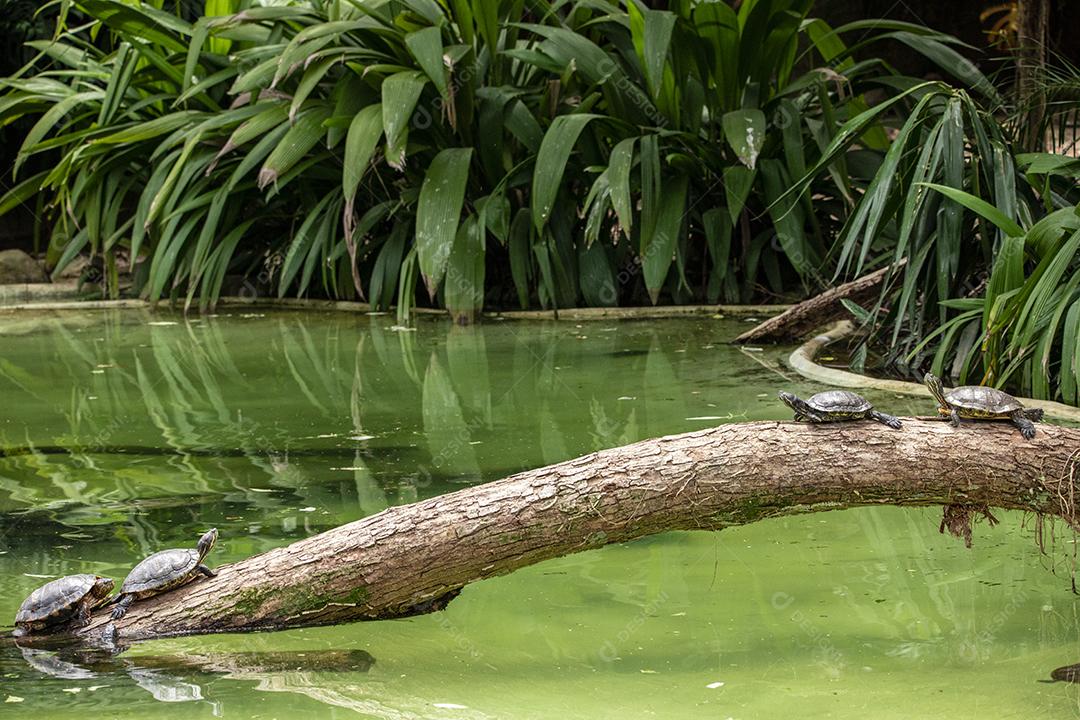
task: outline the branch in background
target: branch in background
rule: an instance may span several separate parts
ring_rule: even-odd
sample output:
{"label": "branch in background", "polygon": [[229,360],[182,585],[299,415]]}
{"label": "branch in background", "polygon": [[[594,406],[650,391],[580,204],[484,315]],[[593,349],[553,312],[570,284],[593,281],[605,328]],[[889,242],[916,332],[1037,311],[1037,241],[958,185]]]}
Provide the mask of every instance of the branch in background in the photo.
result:
{"label": "branch in background", "polygon": [[799,303],[743,333],[735,339],[736,343],[784,342],[798,339],[833,321],[846,317],[848,313],[840,301],[847,299],[859,304],[874,298],[878,293],[881,285],[892,271],[902,269],[906,259],[899,263],[885,267],[874,272],[838,286]]}

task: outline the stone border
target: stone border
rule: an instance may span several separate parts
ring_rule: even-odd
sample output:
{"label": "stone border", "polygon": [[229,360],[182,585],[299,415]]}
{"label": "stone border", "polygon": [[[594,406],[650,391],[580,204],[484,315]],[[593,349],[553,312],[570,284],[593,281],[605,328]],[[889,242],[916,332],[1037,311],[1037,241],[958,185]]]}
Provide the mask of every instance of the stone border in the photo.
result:
{"label": "stone border", "polygon": [[788,309],[790,305],[672,305],[674,306],[632,307],[595,307],[562,309],[556,312],[549,310],[527,311],[508,311],[485,313],[484,317],[491,319],[537,320],[567,320],[576,321],[636,319],[659,319],[677,317],[711,317],[715,315],[760,316],[771,316]]}
{"label": "stone border", "polygon": [[41,301],[45,302],[64,301],[77,299],[79,294],[76,280],[54,283],[10,284],[0,286],[0,308],[14,305],[31,304]]}
{"label": "stone border", "polygon": [[[932,397],[926,387],[919,383],[898,380],[875,378],[839,369],[822,366],[815,361],[815,357],[827,346],[852,335],[856,329],[849,320],[842,320],[830,326],[825,332],[814,337],[796,349],[788,358],[788,364],[803,377],[816,382],[840,387],[858,389],[868,388],[890,393]],[[1080,409],[1055,401],[1019,398],[1025,406],[1043,409],[1046,414],[1052,417],[1072,422],[1080,422]]]}
{"label": "stone border", "polygon": [[[602,308],[568,308],[557,312],[549,310],[529,311],[508,311],[484,313],[484,319],[529,320],[555,320],[580,321],[634,319],[659,319],[675,317],[711,317],[715,315],[770,316],[791,307],[786,305],[688,305],[680,306]],[[362,313],[373,313],[370,304],[357,302],[294,298],[241,297],[230,296],[219,298],[218,307],[238,307],[317,310]],[[7,296],[0,292],[0,312],[44,310],[77,310],[151,308],[151,303],[141,299],[57,301],[33,301],[33,297],[44,297],[48,300],[48,295],[37,295],[14,302],[9,302]],[[446,316],[446,311],[434,308],[413,308],[413,315]],[[58,293],[55,297],[66,298],[71,296]],[[379,314],[389,314],[394,311],[387,311]],[[33,287],[29,286],[6,286],[11,287]]]}

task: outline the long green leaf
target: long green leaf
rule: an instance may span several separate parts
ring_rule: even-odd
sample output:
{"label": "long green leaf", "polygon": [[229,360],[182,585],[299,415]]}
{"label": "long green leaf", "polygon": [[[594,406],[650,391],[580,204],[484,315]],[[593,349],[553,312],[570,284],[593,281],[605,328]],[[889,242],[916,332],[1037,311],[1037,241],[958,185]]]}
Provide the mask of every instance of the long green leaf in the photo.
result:
{"label": "long green leaf", "polygon": [[308,111],[301,115],[296,124],[288,130],[278,145],[266,160],[259,172],[257,181],[260,189],[277,182],[280,177],[300,161],[327,134],[323,123],[330,115],[329,108],[319,107]]}
{"label": "long green leaf", "polygon": [[533,222],[538,232],[542,230],[549,218],[559,189],[563,184],[563,177],[568,159],[581,133],[589,122],[599,116],[592,114],[583,113],[557,117],[545,135],[538,154],[533,176],[532,211]]}
{"label": "long green leaf", "polygon": [[662,196],[656,222],[656,231],[654,236],[649,238],[642,260],[643,273],[647,289],[654,306],[657,302],[672,261],[683,223],[687,197],[688,181],[687,176],[679,176],[668,184]]}
{"label": "long green leaf", "polygon": [[472,148],[447,148],[437,154],[426,172],[418,200],[416,218],[416,243],[421,273],[432,300],[446,271],[459,224],[472,154]]}
{"label": "long green leaf", "polygon": [[369,165],[383,131],[382,110],[381,104],[374,104],[364,108],[354,116],[348,130],[342,174],[343,192],[348,209],[352,206],[358,186]]}
{"label": "long green leaf", "polygon": [[635,49],[644,66],[646,78],[651,93],[654,98],[659,94],[663,78],[663,70],[666,62],[677,15],[671,12],[660,10],[640,10],[635,2],[628,2],[627,7]]}
{"label": "long green leaf", "polygon": [[1060,386],[1064,402],[1080,406],[1080,298],[1071,305],[1066,317],[1061,348]]}
{"label": "long green leaf", "polygon": [[405,43],[412,55],[444,99],[448,99],[448,86],[443,57],[443,48],[441,30],[437,27],[429,27],[405,35]]}
{"label": "long green leaf", "polygon": [[445,304],[455,322],[459,324],[470,324],[474,322],[483,308],[484,301],[485,255],[482,233],[474,216],[470,215],[459,227],[448,262],[444,294]]}
{"label": "long green leaf", "polygon": [[725,113],[722,118],[722,125],[727,142],[734,151],[739,160],[748,168],[754,170],[765,140],[767,122],[763,112],[755,109],[744,109]]}
{"label": "long green leaf", "polygon": [[620,228],[627,239],[631,237],[633,221],[631,190],[631,172],[633,164],[634,146],[636,139],[632,137],[620,141],[611,151],[608,170],[611,187],[611,203],[619,222]]}
{"label": "long green leaf", "polygon": [[969,209],[991,222],[1010,237],[1021,237],[1025,235],[1023,228],[1014,221],[992,205],[981,199],[962,190],[934,183],[918,183],[919,185],[931,188]]}
{"label": "long green leaf", "polygon": [[382,99],[383,128],[386,139],[385,154],[388,164],[396,169],[403,169],[405,161],[409,124],[426,81],[421,73],[414,71],[395,73],[384,80],[381,87]]}

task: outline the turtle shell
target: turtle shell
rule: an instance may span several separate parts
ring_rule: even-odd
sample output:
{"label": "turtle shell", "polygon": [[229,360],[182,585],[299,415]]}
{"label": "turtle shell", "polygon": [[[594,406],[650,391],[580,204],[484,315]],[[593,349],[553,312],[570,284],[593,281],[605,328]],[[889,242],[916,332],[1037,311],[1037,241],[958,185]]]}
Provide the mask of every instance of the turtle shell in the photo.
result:
{"label": "turtle shell", "polygon": [[[76,574],[54,580],[34,590],[21,605],[15,620],[17,625],[60,623],[74,616],[81,603],[92,591],[100,578],[93,574]],[[109,591],[113,583],[109,580]]]}
{"label": "turtle shell", "polygon": [[1022,409],[1023,405],[1011,395],[995,388],[984,386],[960,386],[947,391],[945,397],[949,404],[959,409],[973,411],[981,414],[998,415],[1004,415]]}
{"label": "turtle shell", "polygon": [[171,549],[155,553],[147,557],[130,571],[121,588],[120,594],[129,593],[137,596],[157,593],[178,586],[191,578],[200,562],[199,554],[196,550],[186,549]]}
{"label": "turtle shell", "polygon": [[870,410],[872,406],[867,400],[860,395],[846,390],[830,390],[813,395],[807,402],[816,411],[824,413],[858,413]]}

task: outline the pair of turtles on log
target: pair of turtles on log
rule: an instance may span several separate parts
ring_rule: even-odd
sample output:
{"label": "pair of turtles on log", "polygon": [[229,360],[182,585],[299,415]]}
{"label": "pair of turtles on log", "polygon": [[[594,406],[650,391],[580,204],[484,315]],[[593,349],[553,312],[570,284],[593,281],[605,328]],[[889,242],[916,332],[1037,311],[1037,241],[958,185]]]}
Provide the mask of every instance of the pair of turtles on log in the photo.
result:
{"label": "pair of turtles on log", "polygon": [[81,627],[89,623],[91,612],[96,608],[111,604],[117,605],[110,614],[113,619],[121,619],[133,601],[150,597],[178,587],[201,575],[214,578],[215,574],[202,562],[217,540],[217,528],[208,531],[200,539],[195,549],[171,549],[158,552],[147,557],[131,570],[115,597],[109,598],[114,586],[113,579],[92,574],[69,575],[52,581],[34,590],[21,605],[15,620],[15,635],[20,636],[36,632],[55,630],[63,626]]}
{"label": "pair of turtles on log", "polygon": [[[1036,432],[1034,423],[1043,420],[1043,410],[1025,408],[1015,397],[995,388],[983,386],[962,386],[945,391],[939,377],[927,372],[923,380],[939,405],[938,411],[940,415],[949,419],[954,426],[959,426],[961,419],[989,420],[1007,420],[1013,423],[1027,440],[1033,439]],[[805,401],[790,393],[780,391],[779,399],[795,411],[795,419],[818,423],[865,419],[875,420],[896,429],[902,427],[899,418],[879,412],[862,396],[846,390],[832,390],[816,394]]]}

